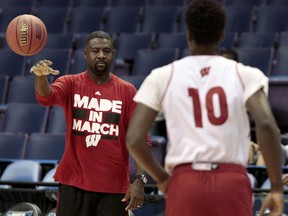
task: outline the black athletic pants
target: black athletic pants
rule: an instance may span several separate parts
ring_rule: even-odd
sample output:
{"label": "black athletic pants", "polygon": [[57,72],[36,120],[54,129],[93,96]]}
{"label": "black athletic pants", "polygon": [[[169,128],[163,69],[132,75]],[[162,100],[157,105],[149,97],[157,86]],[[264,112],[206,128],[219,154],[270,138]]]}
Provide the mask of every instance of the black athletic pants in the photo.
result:
{"label": "black athletic pants", "polygon": [[57,216],[117,216],[127,216],[128,212],[124,210],[128,203],[124,203],[120,200],[126,195],[124,194],[98,193],[86,191],[75,187],[64,185],[59,185],[59,194],[57,206]]}

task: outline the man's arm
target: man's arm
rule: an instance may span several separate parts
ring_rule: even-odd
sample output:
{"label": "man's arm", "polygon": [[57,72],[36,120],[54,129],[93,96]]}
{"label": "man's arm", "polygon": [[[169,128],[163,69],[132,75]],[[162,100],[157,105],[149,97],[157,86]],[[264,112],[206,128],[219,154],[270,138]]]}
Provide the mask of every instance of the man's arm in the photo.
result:
{"label": "man's arm", "polygon": [[51,92],[50,86],[46,75],[42,75],[44,76],[35,76],[35,89],[38,94],[43,97],[48,96]]}
{"label": "man's arm", "polygon": [[[130,153],[135,160],[157,183],[162,183],[160,182],[165,181],[169,178],[169,174],[165,171],[163,167],[155,161],[149,148],[147,144],[145,144],[146,136],[154,121],[158,113],[158,112],[140,103],[136,107],[133,117],[129,124],[127,135],[127,147]],[[163,188],[159,188],[160,190]]]}
{"label": "man's arm", "polygon": [[254,121],[256,126],[257,143],[259,144],[260,150],[263,156],[267,170],[271,183],[271,191],[265,199],[260,211],[262,213],[264,212],[265,208],[269,208],[274,213],[283,213],[283,186],[281,177],[282,171],[281,163],[280,138],[280,133],[277,125],[273,115],[267,98],[262,90],[259,90],[247,100],[246,106]]}

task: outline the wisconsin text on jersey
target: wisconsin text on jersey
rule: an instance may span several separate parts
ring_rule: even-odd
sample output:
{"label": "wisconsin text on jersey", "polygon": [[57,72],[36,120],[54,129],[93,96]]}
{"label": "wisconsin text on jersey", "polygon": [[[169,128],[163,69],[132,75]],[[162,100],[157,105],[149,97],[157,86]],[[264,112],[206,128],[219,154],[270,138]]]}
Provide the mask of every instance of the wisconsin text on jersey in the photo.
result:
{"label": "wisconsin text on jersey", "polygon": [[119,132],[119,128],[118,124],[122,110],[122,101],[116,100],[99,99],[95,98],[90,98],[87,96],[81,96],[78,94],[74,94],[73,115],[73,125],[72,129],[74,135],[86,136],[86,147],[95,146],[98,144],[100,139],[107,139],[109,140],[118,139]]}

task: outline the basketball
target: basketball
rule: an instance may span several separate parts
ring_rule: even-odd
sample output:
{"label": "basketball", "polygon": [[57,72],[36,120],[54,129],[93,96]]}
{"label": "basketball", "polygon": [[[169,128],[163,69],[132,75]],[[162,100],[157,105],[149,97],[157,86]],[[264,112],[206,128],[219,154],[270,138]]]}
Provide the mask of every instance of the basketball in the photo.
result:
{"label": "basketball", "polygon": [[33,15],[29,14],[24,14],[16,17],[11,21],[7,27],[6,32],[6,40],[9,47],[16,53],[22,56],[29,56],[33,55],[37,53],[43,49],[46,43],[47,39],[47,32],[45,24],[37,17]]}

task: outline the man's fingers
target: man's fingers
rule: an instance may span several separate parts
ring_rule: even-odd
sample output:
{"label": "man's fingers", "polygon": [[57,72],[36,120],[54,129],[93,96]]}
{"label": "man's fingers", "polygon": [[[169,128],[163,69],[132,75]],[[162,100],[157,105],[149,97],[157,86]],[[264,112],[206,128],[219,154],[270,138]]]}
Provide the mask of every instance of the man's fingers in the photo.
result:
{"label": "man's fingers", "polygon": [[134,210],[139,208],[142,207],[143,203],[142,202],[137,200],[138,199],[135,199],[132,197],[129,202],[126,208],[125,209],[126,211],[130,210]]}
{"label": "man's fingers", "polygon": [[121,201],[124,202],[128,202],[130,198],[130,197],[127,193]]}
{"label": "man's fingers", "polygon": [[33,73],[35,70],[35,66],[33,66],[32,68],[31,66],[30,73]]}
{"label": "man's fingers", "polygon": [[43,65],[44,64],[48,66],[52,65],[54,63],[52,61],[44,59],[45,60],[40,60],[42,61],[38,62],[38,64],[42,64]]}
{"label": "man's fingers", "polygon": [[30,70],[31,74],[32,72],[36,75],[39,76],[48,75],[50,74],[57,75],[61,73],[57,70],[52,69],[52,68],[49,66],[53,64],[53,62],[49,60],[44,59],[44,60],[39,61],[38,63],[33,66]]}
{"label": "man's fingers", "polygon": [[56,75],[60,74],[59,70],[54,70],[52,69],[50,73],[54,75]]}

